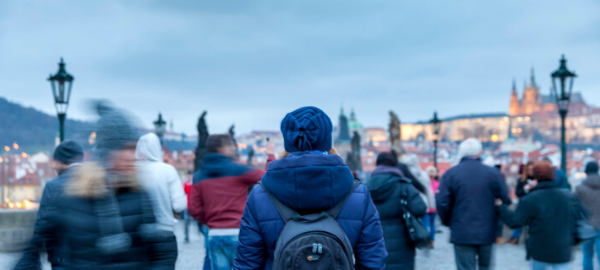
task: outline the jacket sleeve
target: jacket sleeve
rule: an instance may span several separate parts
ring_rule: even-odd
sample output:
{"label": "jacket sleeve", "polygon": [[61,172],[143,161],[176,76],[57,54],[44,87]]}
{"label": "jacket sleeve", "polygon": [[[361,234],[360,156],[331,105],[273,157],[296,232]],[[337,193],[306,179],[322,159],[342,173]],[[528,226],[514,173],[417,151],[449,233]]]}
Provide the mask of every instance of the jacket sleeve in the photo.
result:
{"label": "jacket sleeve", "polygon": [[445,226],[449,226],[452,214],[453,207],[454,201],[454,194],[452,184],[452,178],[450,173],[445,173],[441,180],[437,195],[436,196],[436,203],[438,215],[439,215],[442,222]]}
{"label": "jacket sleeve", "polygon": [[192,187],[190,194],[189,207],[188,211],[191,216],[198,221],[203,224],[205,224],[204,211],[203,201],[201,189],[201,182],[195,183]]}
{"label": "jacket sleeve", "polygon": [[527,193],[524,188],[527,183],[527,181],[520,181],[520,179],[519,179],[516,186],[515,190],[516,196],[520,198],[521,198],[528,194]]}
{"label": "jacket sleeve", "polygon": [[365,198],[366,210],[363,219],[363,225],[360,234],[355,252],[355,269],[359,270],[374,269],[379,269],[384,270],[386,261],[388,254],[385,245],[382,228],[379,215],[371,198],[370,192],[364,186],[365,194]]}
{"label": "jacket sleeve", "polygon": [[187,206],[187,198],[178,174],[175,168],[171,167],[171,171],[170,173],[168,186],[171,202],[171,206],[174,212],[178,213],[184,211]]}
{"label": "jacket sleeve", "polygon": [[247,270],[262,269],[268,256],[267,247],[261,234],[259,225],[254,212],[255,207],[254,206],[256,187],[249,196],[241,221],[238,246],[233,267],[233,269],[240,270]]}
{"label": "jacket sleeve", "polygon": [[410,213],[415,216],[420,218],[425,216],[425,215],[427,211],[427,206],[421,197],[418,191],[411,185],[406,185],[407,190],[408,202],[408,206]]}
{"label": "jacket sleeve", "polygon": [[[53,200],[56,195],[55,193],[59,191],[52,182],[48,182],[45,187],[42,196],[39,209],[37,215],[37,219],[34,226],[34,232],[30,242],[24,251],[22,257],[17,264],[14,269],[18,270],[41,269],[40,258],[39,253],[43,248],[46,241],[53,241],[55,231],[51,215],[55,214],[56,207],[53,204]],[[49,244],[47,247],[49,254],[53,254],[55,246]]]}
{"label": "jacket sleeve", "polygon": [[496,198],[499,198],[504,202],[502,203],[510,205],[512,202],[508,195],[508,186],[505,179],[500,172],[496,170],[495,173],[496,194]]}
{"label": "jacket sleeve", "polygon": [[508,209],[508,206],[504,204],[499,207],[501,217],[504,222],[508,226],[512,228],[518,228],[523,227],[529,224],[531,220],[532,211],[526,201],[522,200],[518,205],[517,208],[514,212]]}
{"label": "jacket sleeve", "polygon": [[245,173],[242,177],[244,183],[250,185],[254,185],[258,183],[261,179],[264,176],[265,172],[264,170],[253,169]]}

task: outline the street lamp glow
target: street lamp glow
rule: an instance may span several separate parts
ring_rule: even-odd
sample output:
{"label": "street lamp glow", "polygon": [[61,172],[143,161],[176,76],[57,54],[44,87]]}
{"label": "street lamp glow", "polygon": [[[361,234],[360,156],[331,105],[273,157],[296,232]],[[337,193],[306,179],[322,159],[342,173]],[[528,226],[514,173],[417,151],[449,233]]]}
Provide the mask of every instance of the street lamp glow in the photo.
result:
{"label": "street lamp glow", "polygon": [[21,155],[23,158],[27,158],[28,154],[24,152],[22,152]]}
{"label": "street lamp glow", "polygon": [[19,145],[17,143],[13,143],[13,148],[16,149],[14,150],[19,149]]}
{"label": "street lamp glow", "polygon": [[10,151],[10,147],[9,146],[5,146],[4,149],[7,153],[8,152]]}

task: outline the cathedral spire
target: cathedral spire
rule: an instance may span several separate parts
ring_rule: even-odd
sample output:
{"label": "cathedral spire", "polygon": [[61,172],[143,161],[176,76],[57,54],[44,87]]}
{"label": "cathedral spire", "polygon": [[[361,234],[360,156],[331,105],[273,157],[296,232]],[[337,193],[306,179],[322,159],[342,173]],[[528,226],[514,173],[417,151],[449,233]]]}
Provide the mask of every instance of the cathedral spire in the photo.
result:
{"label": "cathedral spire", "polygon": [[516,95],[517,90],[516,89],[516,79],[513,79],[512,90],[512,94],[515,95]]}
{"label": "cathedral spire", "polygon": [[534,69],[532,66],[531,71],[530,79],[529,88],[537,88],[535,81]]}

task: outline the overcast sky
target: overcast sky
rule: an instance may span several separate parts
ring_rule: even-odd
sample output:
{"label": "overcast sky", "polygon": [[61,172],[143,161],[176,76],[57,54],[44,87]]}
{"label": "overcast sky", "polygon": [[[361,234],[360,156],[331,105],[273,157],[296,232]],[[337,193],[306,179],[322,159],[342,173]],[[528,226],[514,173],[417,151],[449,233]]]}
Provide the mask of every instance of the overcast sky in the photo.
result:
{"label": "overcast sky", "polygon": [[236,123],[238,134],[256,130],[277,130],[284,114],[306,104],[321,107],[337,122],[340,106],[354,107],[360,121],[366,126],[385,126],[389,120],[387,111],[393,109],[403,121],[429,120],[436,109],[442,118],[465,113],[507,112],[512,81],[516,78],[519,91],[533,66],[543,93],[549,92],[550,72],[557,68],[561,54],[566,54],[569,67],[579,75],[574,90],[582,92],[589,103],[600,105],[600,2],[595,0],[551,1],[432,1],[307,1],[151,1],[147,0],[133,1],[47,1],[1,0],[0,5],[0,95],[12,101],[55,114],[48,78],[48,73],[56,73],[59,57],[64,57],[68,71],[75,76],[69,118],[91,119],[84,102],[90,98],[107,98],[137,114],[149,128],[160,110],[168,121],[174,120],[175,130],[194,134],[197,118],[203,110],[207,110],[210,133],[225,132],[231,124]]}

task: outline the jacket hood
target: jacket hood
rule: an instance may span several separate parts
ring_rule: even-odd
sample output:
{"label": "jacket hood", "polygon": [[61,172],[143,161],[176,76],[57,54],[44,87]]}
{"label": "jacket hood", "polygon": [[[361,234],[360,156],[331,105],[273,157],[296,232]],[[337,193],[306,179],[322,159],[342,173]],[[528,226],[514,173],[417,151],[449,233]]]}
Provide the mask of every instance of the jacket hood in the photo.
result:
{"label": "jacket hood", "polygon": [[152,133],[147,134],[142,136],[138,141],[136,148],[136,159],[142,161],[148,161],[163,162],[163,154],[161,145],[160,140],[156,134]]}
{"label": "jacket hood", "polygon": [[331,208],[343,199],[350,191],[354,182],[354,178],[350,170],[344,163],[341,157],[317,152],[307,151],[290,153],[287,157],[271,162],[266,173],[262,178],[262,182],[268,191],[280,201],[287,206],[297,211],[308,210],[326,210]]}
{"label": "jacket hood", "polygon": [[372,196],[373,201],[377,204],[387,201],[394,193],[394,186],[397,182],[401,182],[410,183],[410,181],[404,177],[404,174],[398,168],[386,166],[378,166],[372,173],[370,180],[366,184]]}
{"label": "jacket hood", "polygon": [[584,180],[582,184],[592,189],[600,189],[600,175],[596,174],[589,174],[587,178]]}
{"label": "jacket hood", "polygon": [[193,179],[194,184],[200,181],[208,179],[224,177],[229,176],[238,176],[243,174],[252,169],[252,168],[236,163],[230,158],[224,155],[216,153],[212,153],[205,156],[202,161],[202,167],[199,171],[194,174]]}

